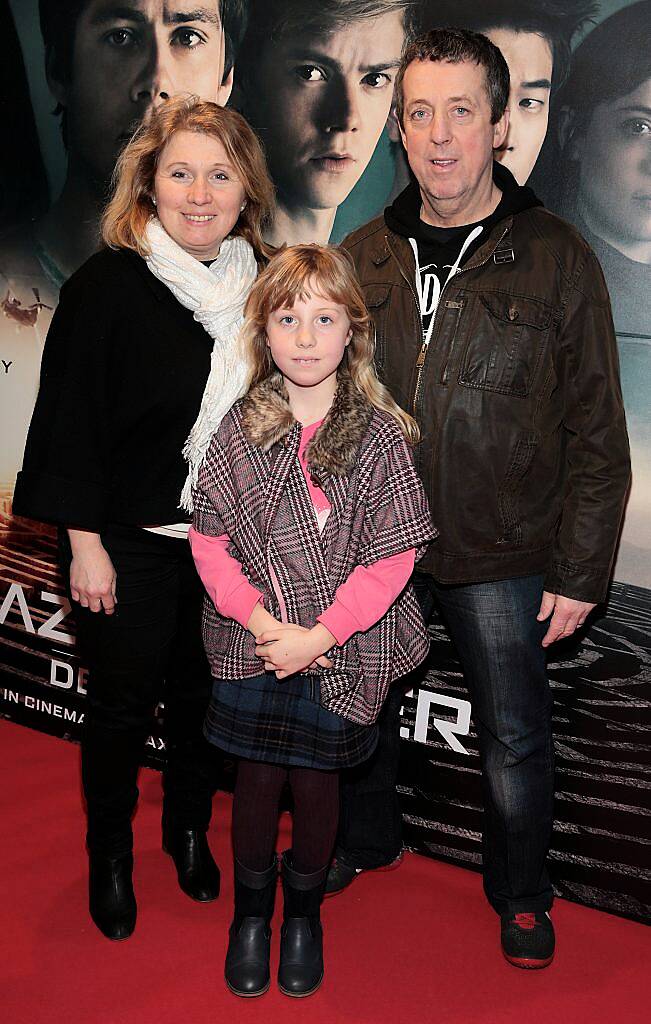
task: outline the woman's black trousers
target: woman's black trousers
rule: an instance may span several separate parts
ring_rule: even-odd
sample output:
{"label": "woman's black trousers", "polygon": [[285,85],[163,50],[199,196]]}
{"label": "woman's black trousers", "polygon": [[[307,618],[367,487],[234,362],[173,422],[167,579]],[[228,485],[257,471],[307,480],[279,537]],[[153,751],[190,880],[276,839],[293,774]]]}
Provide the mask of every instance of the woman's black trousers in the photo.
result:
{"label": "woman's black trousers", "polygon": [[[111,526],[101,537],[117,572],[117,602],[115,614],[93,613],[76,605],[81,654],[89,668],[85,731],[82,742],[82,777],[88,816],[88,850],[118,857],[132,848],[131,819],[138,799],[137,774],[146,739],[154,723],[154,711],[159,701],[164,701],[164,732],[167,760],[163,775],[164,819],[179,828],[204,830],[208,827],[216,778],[216,754],[203,736],[202,726],[211,691],[211,676],[201,640],[202,584],[195,570],[188,542],[129,526]],[[64,540],[64,552],[70,560],[69,548]]]}

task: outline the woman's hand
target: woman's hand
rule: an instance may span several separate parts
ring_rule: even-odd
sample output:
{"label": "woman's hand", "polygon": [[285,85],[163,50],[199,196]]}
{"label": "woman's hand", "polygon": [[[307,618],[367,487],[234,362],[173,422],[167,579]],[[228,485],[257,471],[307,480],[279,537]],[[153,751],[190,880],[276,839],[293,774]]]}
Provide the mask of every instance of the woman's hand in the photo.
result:
{"label": "woman's hand", "polygon": [[116,572],[109,556],[101,541],[100,535],[86,531],[69,529],[68,532],[73,556],[70,568],[71,597],[82,606],[96,612],[103,610],[108,615],[113,614],[116,602]]}
{"label": "woman's hand", "polygon": [[266,630],[256,638],[256,654],[264,660],[265,668],[269,671],[275,671],[277,678],[282,679],[317,665],[328,668],[332,666],[332,662],[324,655],[337,641],[321,622],[310,629],[293,624],[285,624],[275,629]]}

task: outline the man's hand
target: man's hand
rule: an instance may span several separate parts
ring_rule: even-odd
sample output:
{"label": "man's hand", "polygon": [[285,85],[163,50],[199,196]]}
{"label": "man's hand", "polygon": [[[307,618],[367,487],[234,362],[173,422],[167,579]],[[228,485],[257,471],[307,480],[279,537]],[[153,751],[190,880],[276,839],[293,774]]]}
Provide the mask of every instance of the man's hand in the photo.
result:
{"label": "man's hand", "polygon": [[324,656],[324,652],[337,642],[330,632],[321,623],[317,623],[311,630],[292,624],[285,624],[278,628],[267,630],[256,638],[256,654],[264,660],[265,669],[275,672],[278,679],[282,679],[311,667],[315,664],[326,668],[332,666],[332,662]]}
{"label": "man's hand", "polygon": [[542,641],[542,646],[547,647],[557,640],[571,636],[577,629],[583,625],[588,615],[596,605],[592,603],[584,602],[547,592],[543,592],[540,610],[537,617],[537,621],[543,621],[552,616],[547,632]]}

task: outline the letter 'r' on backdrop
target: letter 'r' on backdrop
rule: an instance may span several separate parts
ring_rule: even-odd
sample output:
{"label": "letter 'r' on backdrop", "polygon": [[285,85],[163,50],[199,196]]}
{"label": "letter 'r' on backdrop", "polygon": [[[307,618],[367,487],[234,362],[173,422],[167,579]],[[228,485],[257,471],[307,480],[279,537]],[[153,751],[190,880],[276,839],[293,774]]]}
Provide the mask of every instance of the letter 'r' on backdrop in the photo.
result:
{"label": "letter 'r' on backdrop", "polygon": [[[561,896],[651,922],[651,890],[648,851],[651,840],[651,647],[651,46],[651,0],[355,0],[204,0],[187,22],[188,3],[179,0],[0,0],[2,125],[12,153],[0,172],[0,715],[56,735],[76,739],[83,724],[86,670],[75,646],[74,626],[56,563],[56,536],[49,526],[12,517],[12,494],[35,398],[43,344],[62,284],[95,248],[97,221],[117,154],[135,127],[164,96],[186,91],[239,108],[250,120],[264,142],[279,200],[269,241],[338,240],[377,214],[408,181],[392,108],[393,83],[403,46],[419,31],[446,23],[484,31],[503,51],[511,72],[510,133],[497,157],[551,209],[575,224],[599,256],[611,293],[633,460],[633,480],[609,601],[584,634],[553,649],[550,662],[557,758],[556,822],[551,854],[553,881]],[[409,848],[465,866],[480,865],[481,800],[477,743],[459,667],[441,624],[434,621],[432,666],[422,687],[404,697],[400,790]],[[164,720],[148,742],[146,758],[153,765],[165,756]]]}

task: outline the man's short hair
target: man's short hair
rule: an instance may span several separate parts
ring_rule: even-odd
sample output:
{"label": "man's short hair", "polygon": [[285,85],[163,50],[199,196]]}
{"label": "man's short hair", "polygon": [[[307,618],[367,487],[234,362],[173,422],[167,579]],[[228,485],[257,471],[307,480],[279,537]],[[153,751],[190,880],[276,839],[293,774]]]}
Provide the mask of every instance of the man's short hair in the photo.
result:
{"label": "man's short hair", "polygon": [[487,89],[491,108],[491,123],[497,123],[503,115],[508,104],[510,84],[509,70],[501,51],[484,35],[467,29],[449,28],[436,28],[422,34],[405,50],[396,79],[396,113],[399,123],[403,124],[404,109],[403,80],[408,66],[415,61],[460,63],[465,61],[475,63],[484,69]]}
{"label": "man's short hair", "polygon": [[438,25],[460,27],[484,33],[494,29],[500,29],[540,35],[548,41],[553,55],[552,89],[557,89],[562,85],[568,74],[571,58],[571,47],[575,38],[590,22],[599,9],[599,3],[594,0],[429,0],[422,7],[423,29]]}
{"label": "man's short hair", "polygon": [[[92,0],[39,0],[39,11],[41,31],[45,47],[47,64],[55,78],[62,82],[70,82],[72,75],[72,65],[76,26],[80,16]],[[248,0],[220,0],[219,9],[225,40],[225,56],[224,79],[228,76],[236,59],[246,28],[248,8]]]}
{"label": "man's short hair", "polygon": [[418,23],[418,0],[249,0],[248,29],[243,43],[241,56],[236,69],[237,76],[243,80],[255,77],[256,66],[260,60],[262,49],[266,44],[278,42],[283,39],[304,34],[327,35],[353,22],[379,17],[397,11],[404,11],[405,40],[402,49],[416,36]]}
{"label": "man's short hair", "polygon": [[226,78],[232,69],[238,56],[246,30],[248,17],[249,4],[250,0],[220,0],[220,15],[225,38],[225,57],[224,78]]}

